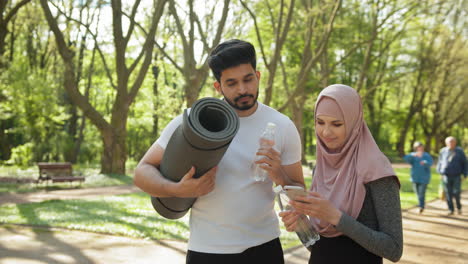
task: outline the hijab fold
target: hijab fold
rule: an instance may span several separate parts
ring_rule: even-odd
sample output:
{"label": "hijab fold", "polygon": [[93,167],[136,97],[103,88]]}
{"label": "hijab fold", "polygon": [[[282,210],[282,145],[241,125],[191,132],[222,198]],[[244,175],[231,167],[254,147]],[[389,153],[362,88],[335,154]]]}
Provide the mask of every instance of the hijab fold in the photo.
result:
{"label": "hijab fold", "polygon": [[[366,193],[364,184],[388,176],[394,176],[395,174],[390,162],[384,154],[380,151],[363,118],[362,101],[356,90],[346,85],[336,84],[327,87],[319,94],[315,107],[315,120],[318,114],[331,113],[338,118],[344,118],[346,133],[346,139],[344,145],[336,152],[329,151],[324,143],[317,137],[317,156],[316,167],[311,190],[319,193],[341,211],[356,219],[361,211]],[[312,218],[313,225],[320,234],[326,237],[333,237],[341,235],[330,223]]]}

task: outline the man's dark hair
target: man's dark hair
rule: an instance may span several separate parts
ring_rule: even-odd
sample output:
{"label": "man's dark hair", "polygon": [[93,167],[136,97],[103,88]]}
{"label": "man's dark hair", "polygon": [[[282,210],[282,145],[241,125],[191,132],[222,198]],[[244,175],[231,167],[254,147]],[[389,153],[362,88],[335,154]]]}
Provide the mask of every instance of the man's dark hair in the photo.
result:
{"label": "man's dark hair", "polygon": [[232,39],[219,44],[211,53],[208,59],[208,63],[217,81],[219,82],[221,77],[221,73],[223,70],[243,64],[250,63],[255,70],[256,68],[256,54],[254,46],[248,42],[236,39]]}

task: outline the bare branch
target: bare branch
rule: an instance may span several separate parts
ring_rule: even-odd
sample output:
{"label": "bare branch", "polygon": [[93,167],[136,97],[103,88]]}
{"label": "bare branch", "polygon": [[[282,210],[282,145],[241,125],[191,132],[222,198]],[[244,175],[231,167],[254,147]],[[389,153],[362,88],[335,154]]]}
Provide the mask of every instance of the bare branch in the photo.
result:
{"label": "bare branch", "polygon": [[[75,18],[71,17],[66,14],[57,6],[53,3],[50,3],[57,9],[58,13],[58,14],[62,14],[65,18],[71,21],[73,21],[84,27],[87,31],[93,38],[98,52],[102,62],[107,76],[109,80],[112,87],[117,91],[117,87],[113,80],[112,74],[110,68],[107,63],[106,58],[98,42],[97,38],[97,34],[94,33],[90,28],[90,24],[85,24],[81,21],[75,19]],[[100,12],[99,10],[98,20],[96,24],[96,33],[99,24],[100,18]]]}
{"label": "bare branch", "polygon": [[222,33],[228,16],[229,7],[230,3],[230,0],[224,0],[224,5],[223,7],[222,16],[218,24],[219,25],[214,39],[213,38],[212,46],[209,48],[211,49],[220,42]]}
{"label": "bare branch", "polygon": [[153,15],[153,21],[150,29],[145,41],[143,48],[145,52],[145,57],[137,77],[131,88],[128,101],[126,102],[130,105],[133,101],[136,96],[138,91],[142,84],[148,68],[151,63],[152,59],[153,43],[155,38],[156,30],[163,12],[165,4],[166,4],[167,0],[159,0],[155,8]]}
{"label": "bare branch", "polygon": [[[32,0],[22,0],[22,1],[16,4],[8,13],[3,20],[4,24],[8,24],[9,22],[12,18],[18,11],[21,7],[25,5]],[[7,2],[6,0],[2,0],[2,2],[4,1],[5,6]]]}
{"label": "bare branch", "polygon": [[128,42],[130,38],[133,33],[134,27],[135,27],[135,23],[133,22],[131,22],[135,20],[135,18],[136,14],[141,1],[142,0],[136,0],[136,2],[134,3],[132,11],[130,17],[130,23],[128,31],[126,36],[125,37],[125,42],[129,43]]}
{"label": "bare branch", "polygon": [[265,66],[268,68],[270,67],[269,63],[267,60],[267,58],[264,49],[264,45],[263,45],[261,36],[257,21],[255,14],[253,12],[247,5],[243,0],[239,0],[242,5],[248,12],[252,18],[254,25],[257,37],[257,39],[259,42],[260,49]]}
{"label": "bare branch", "polygon": [[64,62],[65,66],[65,88],[70,96],[72,100],[95,125],[100,129],[110,129],[110,125],[103,117],[89,102],[87,98],[80,93],[76,84],[74,81],[74,68],[72,60],[73,59],[73,55],[66,44],[64,37],[58,26],[57,22],[54,18],[52,14],[48,5],[47,0],[40,0],[41,5],[45,16],[51,30],[54,33],[57,46],[60,54]]}
{"label": "bare branch", "polygon": [[170,12],[174,18],[176,23],[176,27],[182,42],[185,51],[186,50],[187,50],[189,46],[188,42],[185,36],[183,27],[179,17],[177,13],[177,11],[175,7],[174,0],[170,0],[169,8]]}

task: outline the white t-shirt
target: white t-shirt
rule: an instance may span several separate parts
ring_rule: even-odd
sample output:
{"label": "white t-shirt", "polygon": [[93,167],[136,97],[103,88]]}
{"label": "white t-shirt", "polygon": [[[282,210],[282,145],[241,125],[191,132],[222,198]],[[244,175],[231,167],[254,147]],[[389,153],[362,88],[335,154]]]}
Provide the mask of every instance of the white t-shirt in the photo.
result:
{"label": "white t-shirt", "polygon": [[[248,248],[262,244],[276,238],[280,235],[278,219],[274,210],[275,197],[272,188],[272,181],[258,182],[253,180],[253,162],[259,146],[259,138],[269,121],[277,124],[274,148],[281,153],[282,165],[290,165],[301,160],[301,144],[298,132],[294,124],[288,117],[269,107],[259,102],[257,110],[251,115],[247,117],[240,117],[240,128],[223,157],[218,166],[214,191],[198,198],[191,209],[190,222],[190,234],[188,249],[199,252],[225,254],[242,252]],[[181,115],[170,122],[156,142],[165,149],[172,134],[182,121]]]}

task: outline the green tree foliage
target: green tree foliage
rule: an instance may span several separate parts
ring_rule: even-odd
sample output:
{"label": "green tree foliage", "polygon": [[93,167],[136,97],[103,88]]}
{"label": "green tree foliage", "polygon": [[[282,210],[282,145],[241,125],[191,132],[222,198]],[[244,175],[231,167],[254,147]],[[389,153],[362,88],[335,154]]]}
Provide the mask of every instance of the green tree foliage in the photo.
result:
{"label": "green tree foliage", "polygon": [[[212,87],[213,79],[206,63],[207,55],[218,42],[232,38],[246,39],[254,43],[258,52],[258,68],[262,73],[259,99],[287,114],[295,123],[301,133],[305,155],[314,154],[315,136],[313,115],[315,99],[322,88],[333,83],[343,83],[358,89],[363,99],[365,117],[381,149],[389,155],[401,155],[407,152],[414,141],[424,141],[431,153],[436,154],[448,135],[455,135],[463,147],[468,147],[467,88],[468,43],[466,0],[440,0],[420,1],[374,0],[356,1],[323,0],[209,1],[190,0],[184,1],[68,1],[30,1],[10,0],[0,4],[0,34],[3,39],[3,65],[0,69],[0,161],[25,165],[40,161],[67,161],[101,164],[103,171],[123,171],[125,161],[137,162],[158,137],[167,123],[202,96],[218,96]],[[149,14],[154,10],[161,18],[153,37],[149,26],[156,18]],[[43,16],[44,3],[48,5],[52,18]],[[153,4],[167,3],[156,10]]]}

